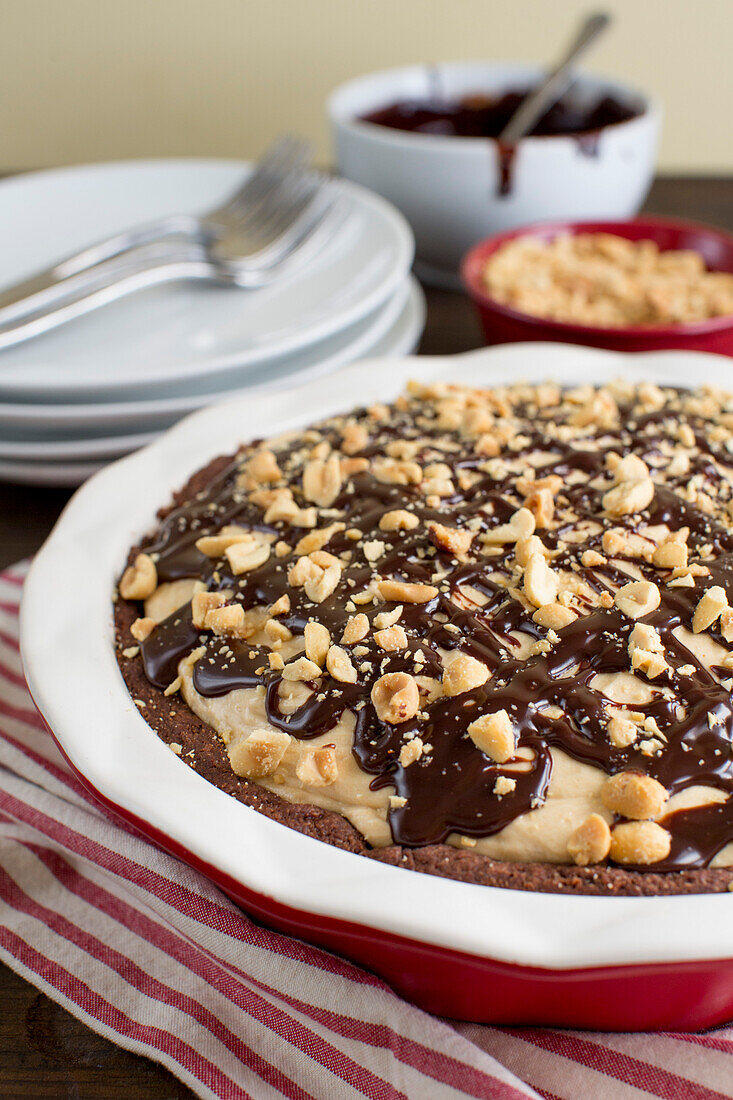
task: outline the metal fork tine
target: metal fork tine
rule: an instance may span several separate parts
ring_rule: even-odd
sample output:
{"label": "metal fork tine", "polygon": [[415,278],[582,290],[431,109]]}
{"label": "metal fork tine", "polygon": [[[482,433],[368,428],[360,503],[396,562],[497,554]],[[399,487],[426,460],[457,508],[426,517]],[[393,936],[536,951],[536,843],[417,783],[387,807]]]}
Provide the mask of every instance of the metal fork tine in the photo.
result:
{"label": "metal fork tine", "polygon": [[341,196],[330,197],[315,217],[300,220],[301,232],[290,243],[286,249],[266,264],[261,259],[252,266],[240,262],[231,266],[226,264],[221,265],[237,285],[255,287],[268,285],[306,263],[320,252],[326,242],[331,239],[338,223],[342,223],[348,215],[348,205]]}
{"label": "metal fork tine", "polygon": [[276,227],[277,232],[270,235],[263,247],[253,252],[247,257],[237,260],[240,269],[267,270],[277,265],[291,253],[298,249],[300,245],[327,217],[338,201],[329,183],[320,182],[315,177],[310,180],[311,187],[302,190],[297,203],[290,207],[287,216],[283,215]]}
{"label": "metal fork tine", "polygon": [[262,172],[256,171],[257,179],[253,188],[248,189],[246,185],[233,195],[220,212],[235,217],[249,215],[263,200],[267,200],[272,190],[279,186],[293,174],[301,173],[309,162],[310,156],[309,147],[304,143],[293,139],[287,156],[282,156],[276,161],[267,165]]}
{"label": "metal fork tine", "polygon": [[306,177],[299,173],[292,173],[272,194],[269,201],[261,205],[255,218],[247,217],[232,227],[233,233],[241,240],[245,235],[250,245],[250,252],[257,252],[273,243],[297,217],[304,205],[312,186],[307,181]]}
{"label": "metal fork tine", "polygon": [[303,139],[287,135],[277,141],[265,152],[252,173],[236,191],[232,193],[218,209],[219,215],[228,212],[235,213],[241,208],[257,200],[262,194],[266,194],[272,184],[302,163],[308,161],[310,154],[310,146]]}
{"label": "metal fork tine", "polygon": [[293,221],[305,207],[314,193],[314,184],[308,176],[293,176],[281,189],[261,218],[254,230],[254,236],[267,241],[271,241],[282,233]]}
{"label": "metal fork tine", "polygon": [[246,234],[257,239],[267,238],[272,217],[280,212],[282,208],[290,206],[290,195],[294,186],[304,177],[305,171],[304,164],[291,165],[283,174],[274,174],[270,185],[265,184],[263,192],[256,201],[241,205],[241,211],[238,204],[221,219],[230,223],[231,230],[241,236]]}
{"label": "metal fork tine", "polygon": [[305,216],[311,205],[315,200],[319,190],[317,186],[305,186],[293,200],[288,210],[282,212],[281,216],[276,220],[271,229],[271,236],[274,245],[281,238],[287,235],[288,231],[297,226],[300,219]]}
{"label": "metal fork tine", "polygon": [[318,190],[309,200],[302,212],[268,249],[263,250],[258,256],[251,258],[258,267],[268,267],[299,248],[302,243],[327,219],[341,201],[325,187]]}

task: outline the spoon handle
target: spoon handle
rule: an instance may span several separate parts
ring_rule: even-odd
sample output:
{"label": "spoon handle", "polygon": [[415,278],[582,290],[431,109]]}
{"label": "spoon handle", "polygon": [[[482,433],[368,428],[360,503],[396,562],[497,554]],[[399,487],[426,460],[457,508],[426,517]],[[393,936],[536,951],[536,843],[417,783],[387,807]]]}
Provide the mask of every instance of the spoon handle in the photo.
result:
{"label": "spoon handle", "polygon": [[530,131],[550,106],[558,100],[572,81],[572,67],[578,59],[607,27],[611,21],[611,17],[606,13],[600,12],[587,17],[576,36],[557,64],[547,75],[538,88],[524,99],[500,135],[498,141],[504,145],[513,145]]}

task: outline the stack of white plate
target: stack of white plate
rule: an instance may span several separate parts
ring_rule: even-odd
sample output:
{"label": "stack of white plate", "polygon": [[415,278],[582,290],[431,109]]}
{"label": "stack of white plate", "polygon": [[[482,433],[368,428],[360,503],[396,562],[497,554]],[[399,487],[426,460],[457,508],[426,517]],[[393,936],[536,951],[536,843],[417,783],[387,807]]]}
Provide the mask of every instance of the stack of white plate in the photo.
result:
{"label": "stack of white plate", "polygon": [[[315,259],[280,283],[257,291],[190,283],[162,286],[139,292],[28,342],[0,350],[0,479],[33,484],[75,485],[104,463],[144,445],[186,413],[254,387],[290,387],[362,358],[405,354],[415,349],[424,326],[425,306],[421,290],[410,274],[414,239],[404,219],[384,200],[345,180],[337,184],[350,210],[334,237]],[[9,285],[102,237],[173,211],[203,211],[216,205],[240,183],[249,166],[242,162],[171,160],[100,165],[50,171],[14,178],[0,184],[0,285]]]}

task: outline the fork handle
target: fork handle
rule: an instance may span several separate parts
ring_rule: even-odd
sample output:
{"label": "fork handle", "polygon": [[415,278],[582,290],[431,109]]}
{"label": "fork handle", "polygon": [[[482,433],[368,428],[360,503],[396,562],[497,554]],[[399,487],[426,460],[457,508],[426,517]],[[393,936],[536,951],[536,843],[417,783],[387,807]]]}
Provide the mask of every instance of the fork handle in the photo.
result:
{"label": "fork handle", "polygon": [[200,246],[192,241],[173,241],[166,244],[156,242],[95,265],[69,280],[70,285],[64,294],[43,302],[38,308],[18,316],[12,310],[0,309],[0,348],[8,347],[47,331],[137,290],[169,281],[185,279],[214,279],[224,282],[229,281],[224,273],[220,273],[206,259]]}
{"label": "fork handle", "polygon": [[177,215],[151,221],[97,242],[20,282],[0,291],[0,325],[36,313],[40,310],[61,305],[68,295],[75,295],[85,284],[90,272],[95,268],[138,248],[178,236],[194,240],[200,236],[200,224],[197,218],[189,215]]}

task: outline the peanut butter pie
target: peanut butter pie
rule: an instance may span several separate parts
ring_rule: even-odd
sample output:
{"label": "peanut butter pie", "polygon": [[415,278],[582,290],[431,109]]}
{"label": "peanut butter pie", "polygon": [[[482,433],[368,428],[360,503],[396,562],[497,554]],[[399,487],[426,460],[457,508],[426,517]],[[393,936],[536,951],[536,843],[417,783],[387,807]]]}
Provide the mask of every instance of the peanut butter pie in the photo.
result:
{"label": "peanut butter pie", "polygon": [[246,446],[196,474],[160,515],[157,529],[131,552],[114,605],[121,672],[142,715],[184,762],[228,793],[280,822],[343,848],[408,868],[480,883],[564,892],[646,894],[728,890],[733,882],[733,606],[733,397],[708,388],[692,391],[621,382],[563,390],[553,383],[490,389],[414,384],[392,405],[377,405],[323,421],[305,431]]}

